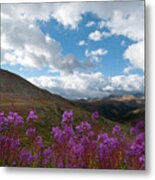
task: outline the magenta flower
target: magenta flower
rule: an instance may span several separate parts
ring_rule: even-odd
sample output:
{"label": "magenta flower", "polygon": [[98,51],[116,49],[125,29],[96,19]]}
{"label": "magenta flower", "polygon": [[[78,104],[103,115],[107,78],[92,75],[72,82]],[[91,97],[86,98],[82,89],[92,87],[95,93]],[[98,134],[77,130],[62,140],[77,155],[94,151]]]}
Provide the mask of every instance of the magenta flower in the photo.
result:
{"label": "magenta flower", "polygon": [[46,164],[50,163],[52,155],[52,149],[51,151],[50,147],[46,149],[45,149],[43,153],[43,164],[48,165]]}
{"label": "magenta flower", "polygon": [[26,130],[26,135],[30,137],[34,137],[36,133],[36,129],[31,127]]}
{"label": "magenta flower", "polygon": [[130,130],[130,135],[135,135],[139,133],[139,129],[135,127],[131,127]]}
{"label": "magenta flower", "polygon": [[73,121],[73,112],[71,111],[64,111],[63,115],[62,116],[62,123],[63,125],[67,123],[69,124],[70,123]]}
{"label": "magenta flower", "polygon": [[62,133],[63,133],[61,129],[57,127],[54,127],[52,128],[51,137],[54,137],[55,140],[59,142],[61,142],[63,140],[62,137]]}
{"label": "magenta flower", "polygon": [[145,122],[143,121],[138,121],[137,125],[136,123],[136,128],[140,130],[144,130],[145,124]]}
{"label": "magenta flower", "polygon": [[121,129],[120,125],[115,125],[112,130],[112,135],[120,135],[121,133]]}
{"label": "magenta flower", "polygon": [[35,140],[37,145],[42,148],[44,147],[42,137],[41,136],[37,136]]}
{"label": "magenta flower", "polygon": [[92,120],[99,119],[99,113],[100,112],[96,111],[92,113],[91,118]]}
{"label": "magenta flower", "polygon": [[89,138],[94,137],[95,134],[94,131],[89,131],[88,133],[88,137],[91,137]]}
{"label": "magenta flower", "polygon": [[139,133],[136,137],[131,146],[132,154],[135,154],[133,155],[138,157],[140,162],[142,165],[143,167],[145,163],[144,161],[145,159],[145,144],[144,142],[145,138],[144,133]]}
{"label": "magenta flower", "polygon": [[[24,124],[24,119],[15,112],[10,112],[7,117],[3,112],[0,112],[0,165],[7,166],[41,167],[59,167],[82,168],[87,168],[120,169],[124,168],[131,169],[145,169],[145,146],[144,121],[134,122],[133,126],[130,130],[130,133],[124,133],[121,129],[121,125],[118,124],[113,127],[112,132],[109,131],[109,127],[105,129],[106,125],[100,127],[99,121],[97,121],[92,125],[87,121],[82,121],[79,125],[75,126],[73,122],[73,111],[65,111],[62,116],[62,124],[59,126],[53,126],[51,132],[51,141],[49,138],[50,132],[45,133],[40,126],[46,124],[40,124],[39,120],[34,127],[33,123],[38,118],[34,111],[31,111],[27,119],[27,123]],[[92,119],[98,119],[98,114],[94,112]],[[16,127],[20,127],[22,129],[17,129]],[[23,130],[26,134],[24,137]]]}
{"label": "magenta flower", "polygon": [[1,112],[0,115],[0,128],[2,128],[3,126],[3,128],[7,126],[8,126],[9,122],[9,120],[4,116],[4,112]]}
{"label": "magenta flower", "polygon": [[103,141],[107,139],[108,138],[108,134],[106,133],[100,133],[99,135],[98,133],[97,141]]}
{"label": "magenta flower", "polygon": [[7,119],[8,119],[9,124],[13,123],[14,121],[14,117],[12,115],[8,115]]}
{"label": "magenta flower", "polygon": [[17,116],[15,120],[14,121],[14,126],[17,126],[15,127],[20,126],[24,125],[24,122],[22,117],[21,116]]}
{"label": "magenta flower", "polygon": [[82,121],[80,125],[76,126],[76,130],[80,132],[86,132],[90,130],[91,129],[91,125],[86,121]]}
{"label": "magenta flower", "polygon": [[33,162],[35,161],[36,157],[35,155],[32,155],[32,152],[28,150],[23,150],[25,149],[21,150],[20,155],[19,154],[20,158],[21,166],[30,166],[32,163]]}
{"label": "magenta flower", "polygon": [[35,113],[34,111],[30,111],[28,117],[27,118],[27,122],[31,121],[34,122],[38,119],[38,117]]}

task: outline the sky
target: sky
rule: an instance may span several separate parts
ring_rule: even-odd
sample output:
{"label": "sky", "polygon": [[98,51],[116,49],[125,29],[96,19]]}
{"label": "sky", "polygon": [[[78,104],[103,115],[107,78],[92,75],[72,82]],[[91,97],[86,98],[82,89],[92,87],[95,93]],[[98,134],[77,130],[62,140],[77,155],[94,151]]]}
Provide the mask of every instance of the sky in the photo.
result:
{"label": "sky", "polygon": [[144,64],[144,1],[127,1],[124,0],[120,1],[90,2],[57,3],[7,4],[2,4],[1,11],[1,64],[2,68],[18,74],[37,86],[69,99],[73,99],[102,98],[106,96],[118,94],[125,94],[144,93],[144,73],[145,69]]}

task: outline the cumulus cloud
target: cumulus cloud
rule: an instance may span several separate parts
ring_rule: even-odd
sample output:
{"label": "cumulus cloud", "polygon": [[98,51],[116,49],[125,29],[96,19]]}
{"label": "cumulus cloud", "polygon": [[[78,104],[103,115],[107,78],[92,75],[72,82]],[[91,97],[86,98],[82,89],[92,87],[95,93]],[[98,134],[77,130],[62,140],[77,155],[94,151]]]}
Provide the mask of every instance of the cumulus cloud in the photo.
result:
{"label": "cumulus cloud", "polygon": [[[119,1],[121,2],[97,2],[99,3],[94,2],[70,3],[64,3],[60,4],[55,9],[52,14],[52,18],[53,17],[60,23],[66,27],[72,28],[73,29],[77,28],[79,23],[82,18],[82,15],[87,12],[90,12],[98,16],[101,20],[100,27],[104,26],[109,27],[112,33],[118,35],[123,35],[129,37],[129,38],[138,39],[142,38],[143,34],[144,18],[144,13],[143,8],[144,2],[140,1],[128,2],[123,2]],[[94,23],[92,22],[88,22],[88,26],[90,25],[94,25]]]}
{"label": "cumulus cloud", "polygon": [[98,24],[99,28],[101,29],[107,26],[107,22],[105,20],[101,20]]}
{"label": "cumulus cloud", "polygon": [[126,50],[124,54],[124,58],[127,59],[132,67],[135,68],[142,69],[140,70],[144,71],[144,41],[140,41],[140,42],[130,45]]}
{"label": "cumulus cloud", "polygon": [[86,41],[82,40],[80,42],[79,40],[78,46],[83,46],[87,45]]}
{"label": "cumulus cloud", "polygon": [[[100,24],[100,28],[105,27],[109,29],[109,32],[101,31],[97,30],[89,34],[89,39],[96,41],[103,40],[101,39],[115,35],[123,35],[138,43],[130,45],[126,50],[123,57],[129,62],[130,66],[126,68],[126,74],[133,68],[139,68],[144,70],[144,25],[143,2],[138,1],[133,3],[127,2],[100,2],[64,3],[53,3],[31,4],[3,4],[1,8],[1,55],[3,64],[16,65],[20,65],[24,67],[40,69],[45,67],[49,69],[60,72],[60,76],[47,76],[33,77],[28,80],[33,83],[54,93],[58,93],[68,98],[84,98],[103,97],[108,95],[113,92],[128,91],[132,92],[137,91],[143,91],[144,87],[144,76],[135,75],[126,75],[110,77],[106,77],[101,73],[85,73],[85,71],[81,72],[78,70],[82,70],[86,67],[92,67],[93,65],[91,61],[85,61],[85,64],[81,64],[74,55],[70,54],[63,55],[61,44],[51,37],[51,36],[43,34],[37,25],[37,20],[47,21],[52,18],[53,18],[60,24],[66,28],[72,29],[77,29],[80,21],[82,20],[83,14],[90,12],[94,14],[101,19],[102,23]],[[105,49],[99,49],[85,52],[87,57],[97,58],[108,53]],[[80,45],[84,45],[83,41]]]}
{"label": "cumulus cloud", "polygon": [[[125,2],[124,4],[121,2],[113,3],[109,3],[101,4],[104,6],[97,5],[93,7],[92,9],[91,4],[87,8],[92,10],[96,15],[102,19],[98,24],[100,29],[104,27],[108,28],[110,32],[102,32],[97,30],[89,34],[89,39],[96,41],[100,41],[104,38],[109,37],[113,35],[118,35],[116,36],[122,35],[134,41],[137,41],[137,44],[130,45],[127,49],[124,54],[124,58],[128,60],[130,64],[129,66],[124,69],[124,73],[129,73],[132,69],[136,68],[140,69],[144,71],[144,2],[140,1],[138,2],[131,3],[129,2]],[[124,46],[124,42],[122,42],[121,45]],[[103,8],[102,10],[99,8]]]}
{"label": "cumulus cloud", "polygon": [[[111,20],[107,23],[107,25],[111,31],[112,34],[119,35],[123,35],[135,41],[139,41],[144,39],[144,18],[143,9],[137,9],[137,11],[128,15],[123,14],[123,12],[115,10]],[[136,17],[140,17],[139,19]],[[142,17],[139,16],[141,15]]]}
{"label": "cumulus cloud", "polygon": [[89,39],[96,41],[100,41],[102,38],[102,33],[100,31],[96,30],[96,31],[90,33],[89,35]]}
{"label": "cumulus cloud", "polygon": [[124,68],[124,72],[125,74],[129,74],[130,72],[133,68],[132,66],[126,66],[128,67]]}
{"label": "cumulus cloud", "polygon": [[91,27],[96,25],[97,24],[93,21],[89,21],[86,25],[86,27]]}
{"label": "cumulus cloud", "polygon": [[103,48],[99,48],[99,49],[88,51],[90,50],[86,49],[85,52],[86,57],[90,57],[92,61],[93,60],[98,61],[100,60],[99,57],[106,55],[108,52],[109,51]]}
{"label": "cumulus cloud", "polygon": [[133,93],[136,92],[143,92],[144,90],[144,78],[145,77],[134,74],[136,75],[129,75],[123,76],[125,75],[111,77],[107,77],[103,75],[103,74],[99,72],[95,73],[85,73],[73,72],[75,73],[71,75],[69,74],[66,76],[55,76],[57,77],[50,76],[46,76],[34,77],[27,79],[31,82],[40,87],[48,89],[50,92],[62,95],[63,97],[71,99],[92,98],[102,98],[107,96],[113,93],[117,94],[122,93],[120,94],[124,94],[127,92]]}
{"label": "cumulus cloud", "polygon": [[[37,18],[47,20],[49,14],[45,16],[42,12],[36,13],[36,8],[32,11],[32,8],[35,7],[33,3],[32,5],[28,4],[23,5],[19,4],[13,5],[9,4],[5,4],[7,5],[2,5],[1,36],[1,44],[2,64],[18,65],[18,64],[24,67],[40,69],[45,67],[69,73],[69,72],[73,72],[74,69],[79,69],[83,67],[79,62],[74,55],[68,54],[63,56],[60,43],[55,40],[51,37],[42,33],[40,29],[36,24]],[[50,8],[44,5],[36,5],[39,9],[46,10],[49,12]],[[32,12],[30,13],[30,8]]]}
{"label": "cumulus cloud", "polygon": [[[140,1],[128,2],[123,2],[99,2],[98,3],[94,2],[89,2],[59,3],[50,3],[30,4],[6,5],[2,5],[2,14],[5,9],[5,12],[12,17],[19,18],[19,14],[21,14],[22,18],[26,20],[27,19],[34,21],[36,19],[38,19],[46,21],[52,18],[56,19],[59,23],[63,25],[64,27],[73,29],[77,28],[79,23],[82,19],[82,15],[88,12],[90,12],[96,15],[101,19],[101,24],[100,22],[101,27],[106,26],[110,28],[112,32],[119,35],[120,34],[136,39],[136,36],[143,37],[144,13],[143,9],[144,2]],[[92,26],[93,21],[87,23]]]}
{"label": "cumulus cloud", "polygon": [[[94,2],[86,3],[82,3],[81,5],[77,4],[75,13],[73,12],[76,17],[77,20],[73,22],[70,21],[70,25],[67,26],[69,27],[73,27],[73,28],[77,27],[79,22],[81,19],[81,15],[85,13],[86,12],[91,12],[98,16],[101,20],[98,24],[98,25],[101,30],[104,26],[105,27],[109,29],[109,32],[102,32],[97,30],[89,34],[89,39],[93,40],[94,41],[99,41],[103,39],[104,38],[109,37],[113,35],[119,36],[122,35],[129,38],[130,39],[137,42],[144,41],[144,2],[142,1],[127,2],[123,2],[119,1],[121,2],[111,2],[105,3],[107,2],[92,3]],[[139,62],[139,58],[135,59],[137,57],[128,57],[130,56],[134,56],[128,53],[127,58],[132,65],[132,69],[130,66],[123,70],[126,72],[130,72],[130,70],[135,68],[139,68],[143,70],[144,59],[145,58],[140,58],[143,59],[143,61],[140,66]],[[127,48],[130,48],[130,52],[133,54],[137,54],[136,47],[135,49],[130,47]],[[58,21],[61,23],[65,25],[65,24],[62,19],[62,22]],[[94,23],[90,23],[90,25],[93,24]],[[72,9],[70,5],[69,5],[71,9]],[[144,53],[143,51],[142,54]]]}
{"label": "cumulus cloud", "polygon": [[89,39],[95,41],[99,41],[103,39],[101,38],[106,38],[111,36],[111,33],[103,31],[104,32],[101,32],[97,30],[95,31],[90,33],[89,35]]}
{"label": "cumulus cloud", "polygon": [[90,51],[86,50],[86,55],[89,56],[102,56],[107,54],[109,52],[107,50],[103,48],[98,48],[100,49],[93,50],[89,52]]}
{"label": "cumulus cloud", "polygon": [[136,74],[132,74],[130,75],[125,75],[127,76],[122,75],[118,76],[115,76],[111,78],[111,85],[115,90],[120,91],[136,92],[144,92],[144,76],[141,76]]}
{"label": "cumulus cloud", "polygon": [[64,27],[73,29],[77,28],[78,24],[82,18],[82,14],[84,13],[84,8],[82,3],[59,3],[59,6],[57,6],[52,14],[52,17],[56,19],[59,23],[61,23]]}
{"label": "cumulus cloud", "polygon": [[[49,66],[50,63],[53,67],[58,68],[57,65],[62,62],[61,46],[58,42],[51,40],[49,36],[44,37],[40,30],[37,26],[36,22],[39,20],[46,21],[52,18],[56,19],[59,23],[63,25],[64,27],[73,29],[77,28],[79,23],[82,19],[82,15],[87,12],[93,13],[102,19],[100,26],[104,25],[110,29],[110,32],[101,32],[97,30],[89,34],[89,38],[92,40],[97,41],[112,35],[113,34],[126,36],[134,40],[138,40],[142,39],[144,34],[143,27],[144,23],[143,4],[142,2],[136,2],[132,3],[128,2],[100,2],[96,3],[92,2],[83,2],[81,3],[53,3],[31,4],[3,4],[1,9],[2,27],[2,38],[1,36],[2,44],[2,58],[3,63],[20,64],[27,67],[40,68],[45,66]],[[22,52],[19,56],[19,52],[16,52],[17,49]],[[31,46],[34,52],[30,52]],[[106,20],[106,23],[102,23]],[[41,52],[37,54],[35,52]],[[79,64],[76,61],[75,64]],[[74,60],[77,58],[73,58]],[[53,62],[56,61],[57,63]]]}

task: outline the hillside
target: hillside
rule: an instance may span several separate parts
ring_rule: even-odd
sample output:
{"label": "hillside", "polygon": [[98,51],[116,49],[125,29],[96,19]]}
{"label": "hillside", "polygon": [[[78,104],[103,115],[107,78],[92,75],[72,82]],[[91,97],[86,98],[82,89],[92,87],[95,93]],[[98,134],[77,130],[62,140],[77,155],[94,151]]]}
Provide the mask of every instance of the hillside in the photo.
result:
{"label": "hillside", "polygon": [[112,97],[106,98],[99,100],[89,101],[84,101],[82,100],[78,101],[79,106],[82,107],[88,111],[92,112],[97,110],[99,113],[105,117],[114,121],[121,122],[127,122],[140,119],[145,119],[145,100],[143,97],[127,96],[121,96],[119,97]]}
{"label": "hillside", "polygon": [[29,98],[38,99],[46,99],[50,100],[51,98],[53,99],[65,101],[66,100],[57,95],[54,95],[45,90],[39,88],[29,82],[21,77],[15,74],[5,70],[0,69],[0,92],[5,94],[12,95],[15,97]]}
{"label": "hillside", "polygon": [[49,93],[48,91],[41,89],[32,84],[21,77],[15,74],[5,70],[0,69],[0,111],[8,112],[9,111],[16,111],[25,116],[27,115],[30,110],[34,109],[42,119],[46,119],[48,121],[56,122],[60,117],[61,116],[63,111],[66,110],[73,110],[75,115],[77,116],[77,118],[82,116],[82,117],[88,114],[86,111],[79,107],[75,107],[77,105],[57,95]]}
{"label": "hillside", "polygon": [[41,118],[46,119],[52,123],[57,121],[61,116],[64,110],[73,110],[76,117],[80,119],[87,118],[93,111],[98,111],[101,116],[114,121],[121,122],[128,122],[132,120],[144,119],[145,115],[145,101],[143,97],[135,96],[111,96],[107,98],[95,100],[76,100],[72,101],[65,99],[60,96],[51,93],[46,90],[41,89],[32,84],[21,77],[15,74],[5,70],[0,69],[0,111],[8,112],[9,110],[16,111],[26,116],[29,111],[33,109],[38,113]]}

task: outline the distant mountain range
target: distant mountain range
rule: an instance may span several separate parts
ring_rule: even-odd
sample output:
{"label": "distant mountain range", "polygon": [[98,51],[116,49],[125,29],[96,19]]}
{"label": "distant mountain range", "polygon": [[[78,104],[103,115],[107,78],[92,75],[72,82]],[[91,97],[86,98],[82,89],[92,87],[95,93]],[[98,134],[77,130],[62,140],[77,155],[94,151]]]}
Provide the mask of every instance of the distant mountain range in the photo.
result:
{"label": "distant mountain range", "polygon": [[53,118],[55,122],[62,114],[63,110],[73,110],[77,118],[81,118],[89,116],[91,112],[95,111],[99,111],[100,115],[109,119],[116,121],[122,122],[126,121],[140,119],[138,118],[144,119],[145,113],[144,105],[145,107],[145,102],[143,94],[138,93],[134,95],[120,96],[122,95],[111,95],[108,97],[101,99],[89,99],[73,100],[69,100],[65,99],[58,95],[50,93],[46,90],[41,89],[32,84],[18,75],[2,69],[0,69],[0,111],[8,111],[12,110],[20,112],[22,114],[27,114],[29,110],[34,109],[39,113],[42,118],[46,118],[48,119]]}
{"label": "distant mountain range", "polygon": [[145,115],[145,101],[144,96],[140,97],[136,97],[132,95],[130,96],[115,96],[98,100],[88,101],[82,100],[78,101],[79,105],[79,107],[84,107],[82,108],[92,112],[97,110],[99,113],[101,115],[107,118],[115,121],[122,122],[132,120],[140,119],[144,119]]}

